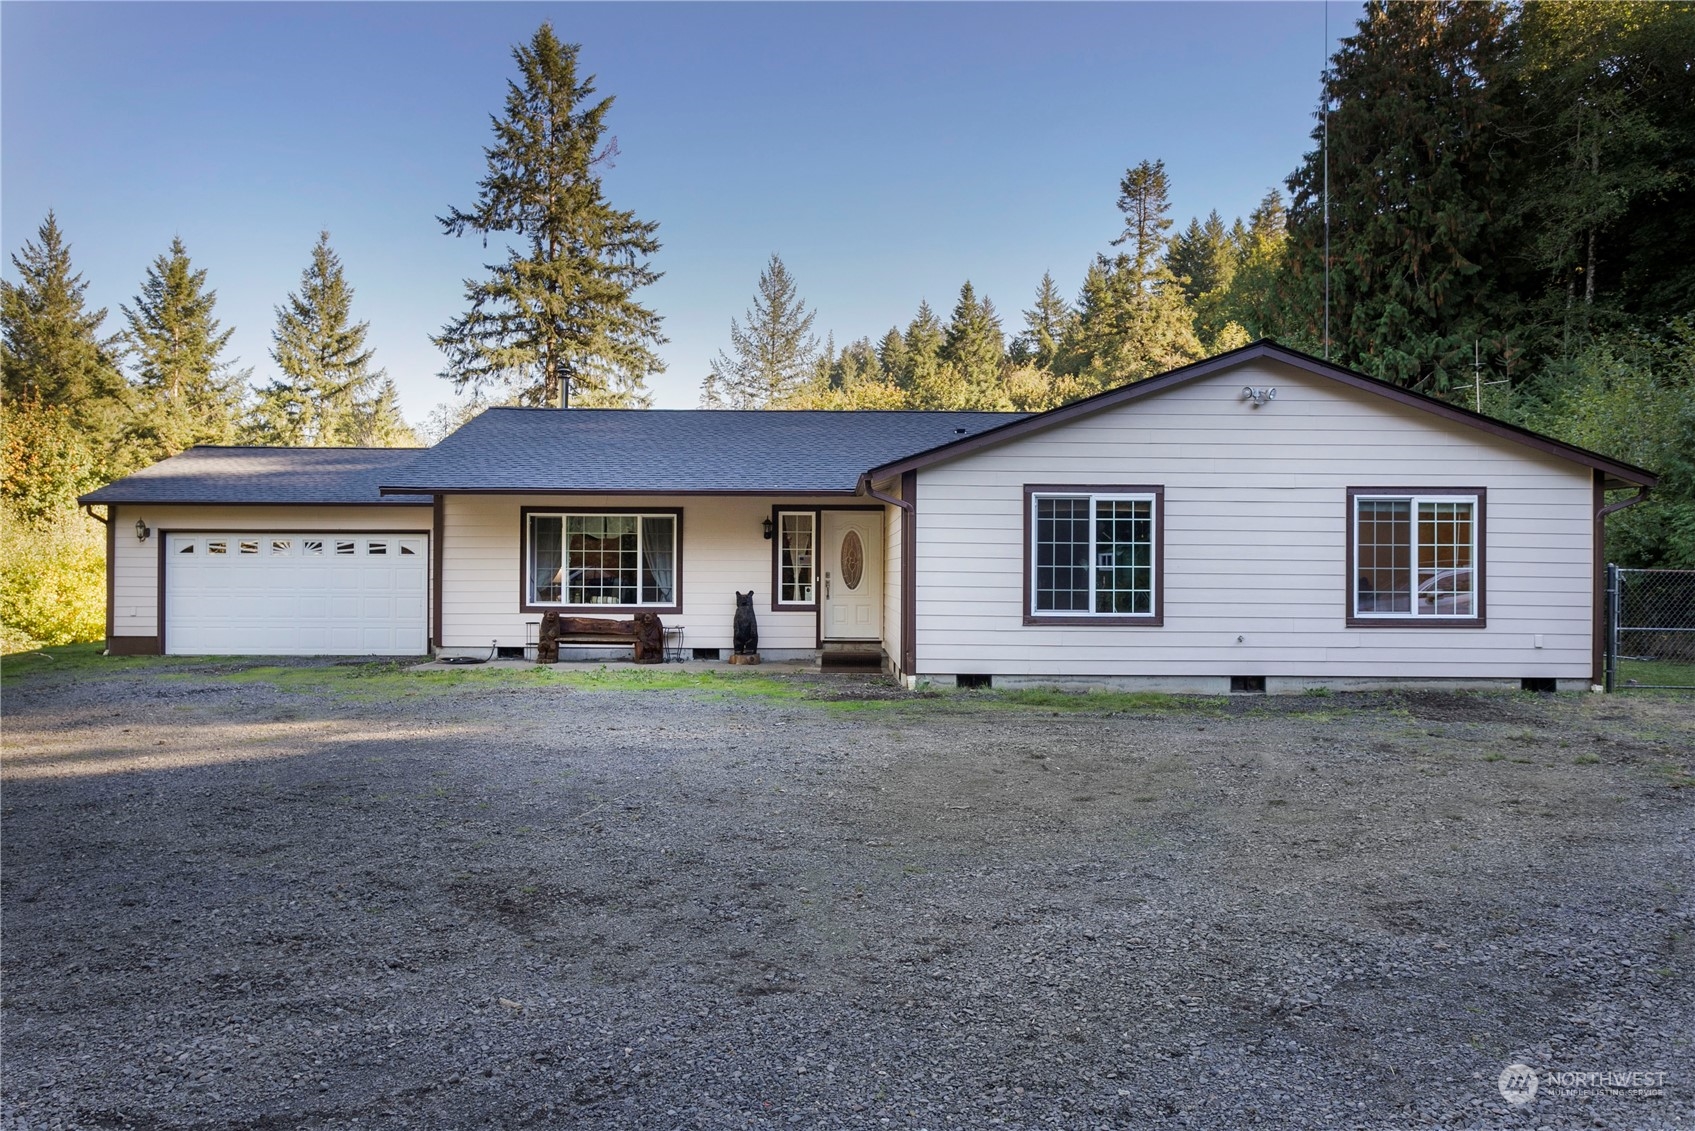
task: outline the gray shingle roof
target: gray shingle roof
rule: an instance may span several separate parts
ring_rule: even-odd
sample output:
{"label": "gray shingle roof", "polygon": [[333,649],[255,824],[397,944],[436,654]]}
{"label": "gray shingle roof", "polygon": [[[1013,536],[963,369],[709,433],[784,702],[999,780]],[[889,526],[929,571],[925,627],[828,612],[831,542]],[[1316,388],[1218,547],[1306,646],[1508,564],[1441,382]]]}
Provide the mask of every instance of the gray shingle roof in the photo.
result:
{"label": "gray shingle roof", "polygon": [[213,447],[195,447],[80,497],[83,504],[332,504],[420,505],[430,500],[417,497],[381,497],[377,490],[382,481],[395,478],[406,464],[420,457],[424,449]]}
{"label": "gray shingle roof", "polygon": [[382,482],[382,487],[427,492],[502,491],[735,492],[851,492],[862,474],[872,467],[1023,418],[1019,413],[904,411],[814,411],[578,410],[490,408]]}

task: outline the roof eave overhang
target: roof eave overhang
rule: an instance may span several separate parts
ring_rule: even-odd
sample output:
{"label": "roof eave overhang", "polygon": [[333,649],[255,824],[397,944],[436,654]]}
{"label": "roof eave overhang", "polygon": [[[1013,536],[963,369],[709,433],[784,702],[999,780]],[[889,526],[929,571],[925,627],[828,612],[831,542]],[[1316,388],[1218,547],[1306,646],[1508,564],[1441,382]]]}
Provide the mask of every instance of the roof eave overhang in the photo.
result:
{"label": "roof eave overhang", "polygon": [[99,505],[154,506],[299,507],[378,507],[426,505],[426,500],[372,498],[364,501],[299,499],[281,500],[153,498],[120,497],[116,498],[95,497],[100,493],[96,492],[77,498],[78,506]]}
{"label": "roof eave overhang", "polygon": [[687,489],[641,488],[532,487],[520,488],[390,486],[379,487],[379,494],[386,496],[486,495],[534,496],[539,495],[570,496],[660,496],[669,497],[692,496],[795,497],[837,496],[852,497],[857,494],[857,482],[854,488],[697,488]]}
{"label": "roof eave overhang", "polygon": [[1267,340],[1261,341],[1066,405],[870,469],[867,475],[879,480],[948,460],[1058,426],[1254,360],[1271,360],[1381,396],[1397,402],[1603,472],[1609,489],[1656,486],[1659,477],[1652,472],[1346,369]]}

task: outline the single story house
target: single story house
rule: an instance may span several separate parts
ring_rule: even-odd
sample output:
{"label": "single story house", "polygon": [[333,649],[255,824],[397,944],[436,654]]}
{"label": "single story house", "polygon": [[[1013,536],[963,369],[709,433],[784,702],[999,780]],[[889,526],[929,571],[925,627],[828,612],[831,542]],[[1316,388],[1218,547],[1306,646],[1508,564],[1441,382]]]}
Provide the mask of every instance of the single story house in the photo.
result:
{"label": "single story house", "polygon": [[[736,592],[754,591],[762,652],[771,659],[868,650],[906,682],[1276,690],[1405,682],[1579,688],[1600,680],[1604,516],[1655,484],[1654,474],[1263,341],[1044,413],[490,409],[428,450],[196,448],[84,496],[108,517],[107,647],[112,654],[465,654],[521,650],[545,610],[621,618],[652,609],[701,657],[729,653]],[[1634,487],[1639,494],[1607,509],[1606,492]]]}

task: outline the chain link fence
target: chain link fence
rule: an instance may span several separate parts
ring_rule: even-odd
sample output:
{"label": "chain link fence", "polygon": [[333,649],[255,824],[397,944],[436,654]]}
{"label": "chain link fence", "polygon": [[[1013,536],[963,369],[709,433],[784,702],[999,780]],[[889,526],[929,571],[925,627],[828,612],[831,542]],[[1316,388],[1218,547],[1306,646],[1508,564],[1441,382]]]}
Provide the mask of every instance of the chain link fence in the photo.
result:
{"label": "chain link fence", "polygon": [[1624,569],[1609,564],[1607,572],[1607,639],[1606,686],[1608,691],[1640,689],[1695,689],[1695,570]]}

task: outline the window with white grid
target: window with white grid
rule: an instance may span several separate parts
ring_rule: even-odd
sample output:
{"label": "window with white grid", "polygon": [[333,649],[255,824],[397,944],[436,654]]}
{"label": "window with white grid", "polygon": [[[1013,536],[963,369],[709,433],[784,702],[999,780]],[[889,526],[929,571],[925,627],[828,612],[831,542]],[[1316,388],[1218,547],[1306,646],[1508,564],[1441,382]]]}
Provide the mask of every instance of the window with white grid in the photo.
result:
{"label": "window with white grid", "polygon": [[1354,556],[1352,615],[1363,620],[1477,620],[1480,607],[1481,564],[1479,560],[1480,499],[1478,495],[1397,494],[1354,491],[1352,529]]}
{"label": "window with white grid", "polygon": [[1030,617],[1153,618],[1156,611],[1156,494],[1077,492],[1032,493],[1030,515]]}
{"label": "window with white grid", "polygon": [[778,605],[812,605],[815,601],[815,570],[816,514],[811,511],[778,511]]}

